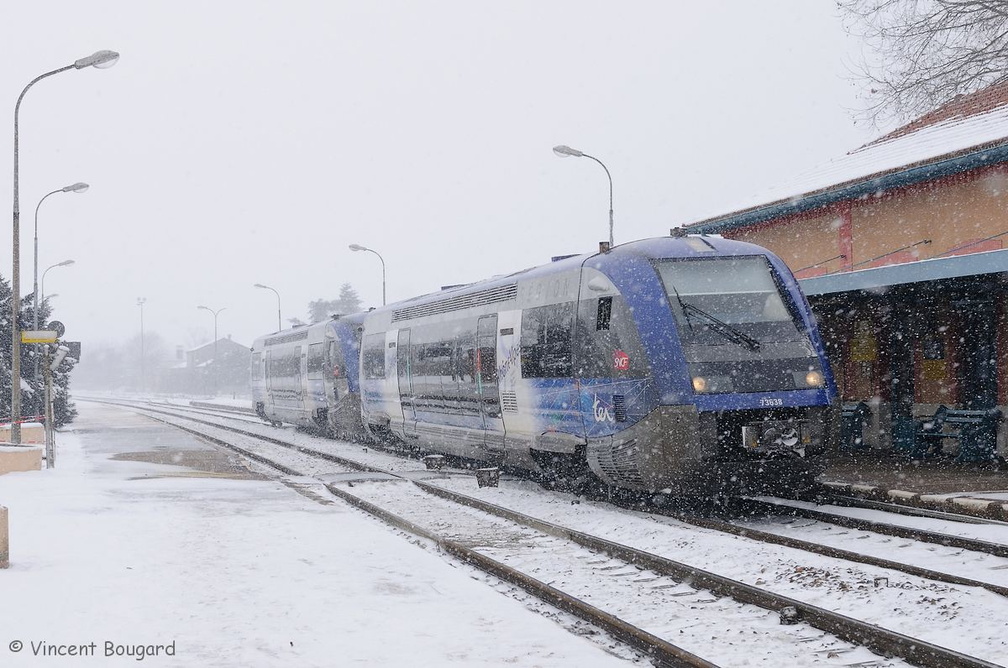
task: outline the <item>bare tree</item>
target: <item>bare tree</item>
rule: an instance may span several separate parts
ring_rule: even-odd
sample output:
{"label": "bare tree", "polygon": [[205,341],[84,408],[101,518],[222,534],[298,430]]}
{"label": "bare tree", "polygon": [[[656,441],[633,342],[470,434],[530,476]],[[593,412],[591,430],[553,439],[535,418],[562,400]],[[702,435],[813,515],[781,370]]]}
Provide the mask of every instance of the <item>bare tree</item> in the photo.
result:
{"label": "bare tree", "polygon": [[1008,70],[1008,0],[838,0],[838,5],[845,16],[845,27],[849,33],[862,37],[868,48],[857,68],[857,75],[865,81],[868,107],[864,115],[876,126],[889,119],[906,120],[922,115],[960,94],[967,94],[1004,79]]}

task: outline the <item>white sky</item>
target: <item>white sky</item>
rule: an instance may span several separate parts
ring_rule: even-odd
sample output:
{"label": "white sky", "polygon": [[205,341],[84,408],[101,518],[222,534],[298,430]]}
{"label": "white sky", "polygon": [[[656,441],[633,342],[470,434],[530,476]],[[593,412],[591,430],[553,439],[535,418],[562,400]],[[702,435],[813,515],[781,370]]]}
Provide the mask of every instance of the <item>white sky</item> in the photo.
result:
{"label": "white sky", "polygon": [[[562,142],[600,158],[613,174],[616,242],[666,234],[671,226],[732,209],[760,190],[860,145],[879,133],[852,121],[858,91],[847,72],[860,47],[844,33],[833,0],[678,2],[147,2],[17,3],[7,7],[0,30],[1,80],[11,119],[18,94],[33,77],[105,48],[123,54],[115,68],[67,72],[42,81],[27,93],[20,117],[21,284],[24,295],[32,290],[32,216],[43,194],[79,180],[92,184],[88,193],[50,196],[39,211],[40,269],[72,257],[77,264],[49,272],[45,286],[69,338],[92,343],[127,339],[139,333],[138,296],[146,297],[145,327],[174,347],[210,340],[214,318],[196,305],[220,309],[219,332],[246,344],[276,326],[276,297],[252,284],[265,283],[280,291],[283,317],[306,317],[309,300],[336,297],[341,283],[350,282],[369,306],[381,302],[381,266],[375,255],[347,251],[350,242],[372,247],[386,259],[389,302],[542,263],[553,255],[589,251],[608,235],[608,184],[603,170],[591,160],[555,157],[550,148]],[[0,275],[11,277],[10,247],[5,241],[0,256]],[[0,188],[0,209],[11,211],[12,187]],[[0,153],[13,154],[11,130],[0,137]],[[0,182],[12,183],[12,160],[0,172]]]}

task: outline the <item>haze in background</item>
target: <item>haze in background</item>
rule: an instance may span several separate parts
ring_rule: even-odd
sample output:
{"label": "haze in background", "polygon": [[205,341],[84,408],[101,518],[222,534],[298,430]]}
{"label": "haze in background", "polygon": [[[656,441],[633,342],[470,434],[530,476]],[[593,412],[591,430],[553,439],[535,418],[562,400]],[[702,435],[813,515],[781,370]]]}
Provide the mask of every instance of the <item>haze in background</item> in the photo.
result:
{"label": "haze in background", "polygon": [[[7,7],[2,28],[0,82],[11,127],[16,96],[32,78],[100,49],[117,50],[122,59],[110,70],[69,71],[36,84],[21,104],[21,288],[31,291],[34,206],[47,192],[81,180],[92,185],[88,193],[51,196],[39,210],[40,269],[69,258],[77,263],[50,271],[44,286],[69,337],[91,345],[135,338],[141,329],[137,297],[145,297],[145,328],[172,347],[209,341],[214,317],[197,305],[220,309],[219,333],[244,343],[277,327],[276,296],[252,284],[265,283],[280,292],[283,318],[307,318],[309,300],[337,298],[341,284],[351,282],[366,306],[381,305],[381,266],[377,256],[347,250],[352,242],[378,250],[386,261],[389,302],[546,262],[553,255],[592,251],[608,234],[608,181],[592,160],[555,157],[551,147],[564,143],[602,159],[614,178],[615,242],[668,234],[669,227],[728,210],[764,188],[853,148],[879,134],[851,120],[857,94],[845,68],[858,47],[847,40],[833,3],[795,0],[766,3],[570,2],[169,2],[17,3]],[[0,204],[7,213],[0,274],[10,278],[11,157],[0,174]],[[0,134],[0,151],[12,156],[12,129]]]}

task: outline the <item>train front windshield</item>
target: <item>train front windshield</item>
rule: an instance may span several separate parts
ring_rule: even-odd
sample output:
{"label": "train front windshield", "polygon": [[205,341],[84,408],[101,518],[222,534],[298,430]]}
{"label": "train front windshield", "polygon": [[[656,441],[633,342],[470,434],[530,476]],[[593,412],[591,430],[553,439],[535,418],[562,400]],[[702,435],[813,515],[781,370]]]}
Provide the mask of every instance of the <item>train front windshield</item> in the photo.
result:
{"label": "train front windshield", "polygon": [[657,263],[657,269],[664,285],[675,320],[693,381],[694,390],[699,393],[760,392],[816,388],[824,384],[820,362],[789,299],[784,295],[767,259],[761,255],[740,257],[667,260]]}

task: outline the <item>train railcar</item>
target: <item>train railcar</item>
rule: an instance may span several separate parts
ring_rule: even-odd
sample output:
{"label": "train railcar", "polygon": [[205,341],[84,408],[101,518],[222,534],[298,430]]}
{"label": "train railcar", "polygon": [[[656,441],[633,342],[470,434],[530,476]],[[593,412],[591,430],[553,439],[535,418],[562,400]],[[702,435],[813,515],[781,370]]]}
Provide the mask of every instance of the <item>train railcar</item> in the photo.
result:
{"label": "train railcar", "polygon": [[781,260],[762,247],[715,237],[683,236],[636,241],[596,254],[567,257],[544,266],[375,309],[364,318],[360,373],[362,419],[368,431],[379,436],[398,438],[420,450],[457,455],[563,477],[589,471],[607,485],[650,492],[732,492],[808,485],[819,470],[817,461],[835,439],[838,420],[833,379],[813,317],[793,276]]}
{"label": "train railcar", "polygon": [[366,436],[360,418],[360,397],[358,381],[360,338],[363,313],[267,335],[256,339],[252,346],[251,383],[255,410],[261,418],[275,424],[288,423],[345,438],[362,438]]}

